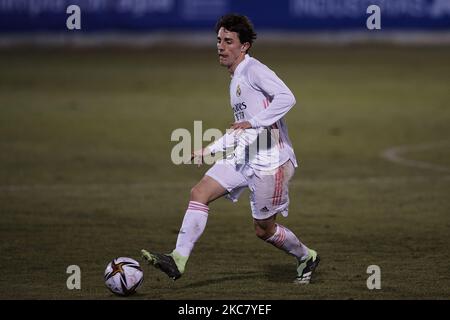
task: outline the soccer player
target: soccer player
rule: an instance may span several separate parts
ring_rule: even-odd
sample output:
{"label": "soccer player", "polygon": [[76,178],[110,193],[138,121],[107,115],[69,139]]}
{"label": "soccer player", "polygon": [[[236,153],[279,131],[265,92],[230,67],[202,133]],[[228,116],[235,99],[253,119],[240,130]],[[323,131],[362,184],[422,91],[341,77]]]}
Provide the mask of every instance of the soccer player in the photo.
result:
{"label": "soccer player", "polygon": [[203,157],[225,151],[231,147],[233,152],[214,164],[191,190],[190,199],[178,236],[175,249],[169,254],[152,253],[142,249],[141,254],[149,263],[164,272],[174,280],[178,279],[183,273],[194,246],[204,230],[208,219],[209,203],[223,196],[235,201],[246,187],[250,189],[250,201],[256,236],[279,249],[295,257],[297,263],[295,283],[300,284],[310,283],[311,277],[320,260],[317,252],[304,245],[294,233],[286,227],[276,222],[277,213],[287,217],[289,204],[288,184],[294,173],[297,163],[284,119],[285,114],[297,103],[290,90],[277,75],[266,66],[247,54],[257,36],[247,16],[229,14],[220,18],[216,24],[217,42],[217,51],[220,65],[226,67],[231,76],[230,90],[231,104],[234,114],[233,132],[229,132],[206,148],[194,152],[192,157],[195,162],[203,162]]}

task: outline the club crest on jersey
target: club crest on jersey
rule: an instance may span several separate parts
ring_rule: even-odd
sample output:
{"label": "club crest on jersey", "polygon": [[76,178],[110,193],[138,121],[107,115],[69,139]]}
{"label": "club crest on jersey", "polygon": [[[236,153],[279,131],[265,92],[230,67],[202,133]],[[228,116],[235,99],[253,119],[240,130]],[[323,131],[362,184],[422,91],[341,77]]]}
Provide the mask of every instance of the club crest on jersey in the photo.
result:
{"label": "club crest on jersey", "polygon": [[241,91],[239,83],[236,90],[236,94],[238,98],[241,94]]}

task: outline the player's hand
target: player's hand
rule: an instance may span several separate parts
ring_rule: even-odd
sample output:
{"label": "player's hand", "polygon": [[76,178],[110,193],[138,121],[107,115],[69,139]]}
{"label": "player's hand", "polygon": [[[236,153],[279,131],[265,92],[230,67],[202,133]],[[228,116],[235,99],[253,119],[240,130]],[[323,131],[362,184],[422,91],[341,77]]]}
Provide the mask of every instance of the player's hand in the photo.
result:
{"label": "player's hand", "polygon": [[230,128],[238,131],[252,128],[252,125],[247,121],[243,121],[245,122],[240,122],[232,123],[230,127]]}
{"label": "player's hand", "polygon": [[208,148],[202,148],[202,149],[192,152],[191,157],[191,161],[199,167],[204,163],[204,156],[212,154]]}

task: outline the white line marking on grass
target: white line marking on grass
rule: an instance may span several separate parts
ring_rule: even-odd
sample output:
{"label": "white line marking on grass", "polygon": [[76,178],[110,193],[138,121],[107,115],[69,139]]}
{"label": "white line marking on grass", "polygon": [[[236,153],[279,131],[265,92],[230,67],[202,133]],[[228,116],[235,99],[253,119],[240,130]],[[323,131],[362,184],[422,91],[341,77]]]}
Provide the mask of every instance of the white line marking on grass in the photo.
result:
{"label": "white line marking on grass", "polygon": [[450,168],[422,161],[413,160],[405,158],[403,155],[409,152],[419,151],[426,151],[432,149],[450,147],[450,141],[442,141],[438,142],[416,145],[405,145],[392,147],[385,150],[381,153],[381,157],[387,160],[401,165],[424,169],[427,169],[442,172],[450,173]]}

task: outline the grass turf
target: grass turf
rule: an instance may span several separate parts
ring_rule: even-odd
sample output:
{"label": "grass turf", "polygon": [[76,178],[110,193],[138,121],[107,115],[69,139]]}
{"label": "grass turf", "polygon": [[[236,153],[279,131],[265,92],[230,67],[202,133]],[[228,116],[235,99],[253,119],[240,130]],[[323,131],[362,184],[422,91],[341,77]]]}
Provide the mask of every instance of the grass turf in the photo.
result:
{"label": "grass turf", "polygon": [[[253,54],[276,71],[296,95],[297,104],[287,117],[291,139],[301,164],[290,188],[291,205],[288,219],[278,219],[323,257],[313,285],[299,287],[291,284],[295,271],[295,260],[255,237],[246,194],[237,205],[221,199],[212,204],[207,228],[195,249],[183,277],[174,283],[156,270],[145,267],[145,283],[133,299],[448,299],[450,295],[450,200],[450,173],[397,165],[380,157],[382,151],[392,146],[440,143],[438,148],[406,153],[407,158],[450,168],[450,109],[450,68],[448,47],[343,46],[339,47],[309,46],[255,47]],[[228,93],[229,75],[217,63],[214,49],[160,47],[144,50],[8,50],[0,52],[0,195],[1,260],[0,299],[115,299],[103,285],[103,270],[113,257],[126,256],[138,259],[141,247],[164,252],[173,248],[189,197],[189,190],[208,168],[173,165],[170,160],[171,149],[177,143],[170,141],[171,132],[178,127],[193,130],[193,120],[203,120],[203,129],[215,127],[224,131],[232,120]],[[80,265],[82,290],[66,289],[66,268],[73,264]],[[380,265],[382,290],[371,290],[366,288],[367,266]]]}

